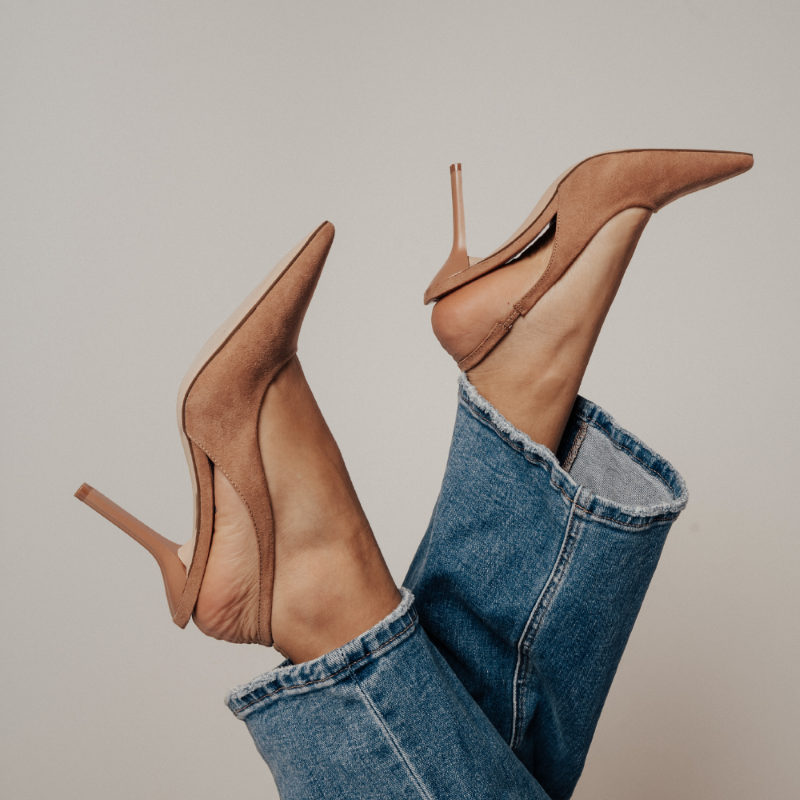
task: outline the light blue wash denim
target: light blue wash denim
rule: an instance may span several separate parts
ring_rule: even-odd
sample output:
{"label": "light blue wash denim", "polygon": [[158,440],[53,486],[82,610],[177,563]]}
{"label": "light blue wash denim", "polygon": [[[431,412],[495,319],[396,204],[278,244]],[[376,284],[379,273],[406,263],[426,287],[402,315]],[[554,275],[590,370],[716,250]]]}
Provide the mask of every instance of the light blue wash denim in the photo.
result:
{"label": "light blue wash denim", "polygon": [[442,488],[428,528],[406,578],[400,607],[371,630],[332,653],[298,666],[288,662],[230,693],[226,701],[236,716],[245,721],[259,751],[271,769],[283,800],[469,799],[570,798],[581,773],[598,718],[671,525],[688,501],[682,477],[665,461],[591,402],[578,397],[556,457],[509,424],[461,375],[454,435]]}

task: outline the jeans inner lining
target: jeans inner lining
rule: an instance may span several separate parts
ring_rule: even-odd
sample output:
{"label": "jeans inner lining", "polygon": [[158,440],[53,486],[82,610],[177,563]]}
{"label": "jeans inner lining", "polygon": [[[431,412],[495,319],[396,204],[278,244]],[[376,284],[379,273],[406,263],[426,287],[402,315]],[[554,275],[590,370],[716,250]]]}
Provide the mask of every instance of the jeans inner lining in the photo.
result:
{"label": "jeans inner lining", "polygon": [[659,478],[638,464],[625,449],[620,449],[602,432],[590,424],[569,472],[574,480],[596,495],[627,506],[647,506],[671,502],[674,498],[672,493]]}

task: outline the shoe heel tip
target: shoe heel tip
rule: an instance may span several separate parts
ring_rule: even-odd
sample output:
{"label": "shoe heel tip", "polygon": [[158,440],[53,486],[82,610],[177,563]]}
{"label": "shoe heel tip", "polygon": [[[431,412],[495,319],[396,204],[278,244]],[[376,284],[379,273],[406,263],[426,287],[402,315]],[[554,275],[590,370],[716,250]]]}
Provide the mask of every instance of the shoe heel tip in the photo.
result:
{"label": "shoe heel tip", "polygon": [[74,496],[81,501],[85,503],[87,496],[94,490],[91,486],[85,483],[83,483],[79,489],[75,492]]}

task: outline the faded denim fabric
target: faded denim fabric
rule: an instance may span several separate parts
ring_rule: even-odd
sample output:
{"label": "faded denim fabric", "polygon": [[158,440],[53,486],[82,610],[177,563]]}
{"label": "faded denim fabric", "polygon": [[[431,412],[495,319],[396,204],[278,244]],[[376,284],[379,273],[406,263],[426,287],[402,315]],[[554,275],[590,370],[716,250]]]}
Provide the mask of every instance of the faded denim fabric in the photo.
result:
{"label": "faded denim fabric", "polygon": [[394,613],[349,644],[310,663],[283,665],[228,695],[230,709],[246,722],[261,755],[270,766],[283,800],[410,798],[535,798],[561,800],[574,792],[603,705],[671,525],[687,502],[687,490],[677,471],[595,405],[578,397],[557,456],[511,426],[461,375],[454,437],[442,488],[428,528],[406,578],[402,602]]}

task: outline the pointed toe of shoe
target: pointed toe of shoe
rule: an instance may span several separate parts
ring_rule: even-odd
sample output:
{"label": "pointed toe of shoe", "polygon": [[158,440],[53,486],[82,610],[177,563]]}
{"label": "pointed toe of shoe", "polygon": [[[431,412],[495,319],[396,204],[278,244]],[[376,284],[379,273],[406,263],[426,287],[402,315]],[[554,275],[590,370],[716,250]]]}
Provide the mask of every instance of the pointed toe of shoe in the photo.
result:
{"label": "pointed toe of shoe", "polygon": [[752,168],[754,161],[753,155],[749,153],[739,152],[721,152],[710,155],[717,169],[717,173],[721,179],[725,179],[736,176],[745,172]]}

